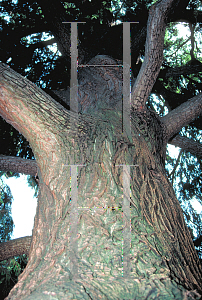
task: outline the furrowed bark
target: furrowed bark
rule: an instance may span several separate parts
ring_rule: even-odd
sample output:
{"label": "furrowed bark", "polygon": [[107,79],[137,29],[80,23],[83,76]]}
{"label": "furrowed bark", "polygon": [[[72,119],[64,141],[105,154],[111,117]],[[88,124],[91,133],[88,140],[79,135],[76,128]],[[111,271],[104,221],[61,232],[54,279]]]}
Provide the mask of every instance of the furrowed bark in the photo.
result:
{"label": "furrowed bark", "polygon": [[35,160],[25,159],[24,158],[8,156],[0,155],[0,170],[5,172],[9,171],[17,173],[22,173],[28,175],[36,176],[37,174],[37,164]]}
{"label": "furrowed bark", "polygon": [[169,67],[167,67],[164,69],[160,71],[159,77],[162,78],[177,77],[181,75],[187,75],[194,74],[198,74],[198,72],[202,72],[202,63],[199,61],[197,61],[193,64],[189,64],[182,66],[173,68]]}
{"label": "furrowed bark", "polygon": [[196,156],[200,158],[202,158],[202,144],[199,142],[193,140],[189,138],[182,136],[178,135],[169,141],[169,144],[171,144],[177,147],[179,147],[185,151],[187,151],[191,153],[191,154]]}
{"label": "furrowed bark", "polygon": [[31,236],[28,236],[24,237],[8,241],[9,242],[0,243],[0,261],[6,260],[15,256],[18,256],[24,254],[29,254],[30,246],[32,238]]}
{"label": "furrowed bark", "polygon": [[[38,164],[39,168],[46,163],[46,158],[51,157],[52,164],[54,164],[54,154],[56,151],[56,146],[59,152],[60,151],[58,145],[62,144],[59,134],[55,135],[54,130],[56,123],[66,123],[66,132],[70,126],[69,122],[67,120],[70,114],[66,109],[34,84],[7,66],[7,65],[0,63],[0,113],[3,118],[21,133],[28,140]],[[43,158],[40,153],[42,147],[46,154]],[[55,119],[55,114],[57,114],[59,118]],[[74,118],[74,114],[72,113],[72,118]]]}
{"label": "furrowed bark", "polygon": [[164,0],[162,1],[158,2],[152,6],[149,13],[149,17],[147,27],[147,35],[145,49],[145,57],[139,73],[135,83],[132,90],[132,98],[131,102],[134,109],[141,110],[145,108],[145,105],[153,87],[159,73],[163,58],[163,52],[164,38],[166,26],[166,22],[167,16],[169,11],[172,6],[173,0]]}
{"label": "furrowed bark", "polygon": [[173,110],[163,117],[161,119],[164,124],[166,129],[165,136],[165,137],[168,142],[171,138],[173,136],[178,132],[179,132],[182,127],[189,124],[190,122],[194,121],[197,117],[201,115],[202,111],[202,93],[199,93],[199,94],[177,107],[177,108]]}

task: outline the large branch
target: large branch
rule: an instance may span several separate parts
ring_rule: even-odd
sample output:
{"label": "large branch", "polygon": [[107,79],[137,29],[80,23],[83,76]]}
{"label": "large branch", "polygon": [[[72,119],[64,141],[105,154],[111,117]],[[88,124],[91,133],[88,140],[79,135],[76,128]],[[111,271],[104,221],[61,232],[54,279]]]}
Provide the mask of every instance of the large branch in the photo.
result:
{"label": "large branch", "polygon": [[6,260],[15,256],[18,256],[24,254],[29,254],[30,246],[32,238],[32,236],[27,236],[25,237],[20,238],[12,240],[11,240],[7,242],[0,243],[0,261]]}
{"label": "large branch", "polygon": [[196,74],[199,72],[202,72],[202,63],[198,61],[195,61],[194,64],[187,64],[183,66],[179,67],[172,68],[166,67],[166,68],[161,70],[159,76],[161,78],[177,77],[181,75],[185,75]]}
{"label": "large branch", "polygon": [[161,118],[161,119],[165,126],[165,138],[168,140],[178,132],[182,129],[181,128],[188,124],[194,120],[199,116],[202,114],[202,93],[199,93],[199,94],[182,104],[175,109],[170,112],[165,116]]}
{"label": "large branch", "polygon": [[179,147],[185,151],[187,151],[191,153],[191,154],[196,156],[200,158],[202,158],[202,144],[189,138],[178,135],[169,141],[169,144],[171,144],[177,147]]}
{"label": "large branch", "polygon": [[[165,104],[169,110],[170,111],[176,108],[182,104],[186,101],[187,101],[193,96],[191,92],[191,91],[186,90],[186,91],[183,95],[181,92],[181,94],[173,92],[168,89],[165,88],[162,83],[158,80],[157,80],[154,86],[153,91],[158,97],[163,96],[164,100],[165,100]],[[190,123],[190,125],[195,127],[198,129],[202,130],[202,116],[201,116]]]}
{"label": "large branch", "polygon": [[40,160],[44,160],[40,153],[42,148],[45,153],[43,154],[49,157],[53,152],[55,153],[60,137],[57,130],[57,125],[65,123],[66,125],[64,131],[69,129],[70,125],[67,121],[69,117],[69,112],[61,105],[34,84],[4,64],[0,63],[0,115],[23,135],[28,140],[38,164]]}
{"label": "large branch", "polygon": [[133,87],[132,94],[132,106],[136,109],[140,110],[144,107],[153,87],[159,73],[160,69],[163,59],[163,54],[164,38],[166,26],[167,15],[172,5],[173,0],[162,0],[162,1],[155,3],[150,10],[149,15],[147,27],[147,34],[145,50],[145,58],[135,83]]}
{"label": "large branch", "polygon": [[18,157],[8,156],[0,155],[0,170],[3,171],[11,171],[17,173],[23,173],[23,174],[35,176],[37,173],[37,164],[35,160],[26,159]]}
{"label": "large branch", "polygon": [[189,22],[193,24],[195,24],[195,22],[200,23],[202,23],[202,11],[198,10],[193,10],[187,9],[184,11],[178,11],[177,16],[177,18],[175,18],[175,21],[182,22]]}

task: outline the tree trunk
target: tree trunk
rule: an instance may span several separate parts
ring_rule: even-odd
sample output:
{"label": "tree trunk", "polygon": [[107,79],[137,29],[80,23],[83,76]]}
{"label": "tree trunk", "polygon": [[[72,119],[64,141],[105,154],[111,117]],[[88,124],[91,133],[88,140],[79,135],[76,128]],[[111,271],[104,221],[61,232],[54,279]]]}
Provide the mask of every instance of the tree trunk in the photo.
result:
{"label": "tree trunk", "polygon": [[[166,176],[164,165],[167,141],[179,131],[179,127],[188,124],[202,112],[202,93],[196,96],[183,106],[183,110],[178,109],[164,118],[160,118],[146,107],[146,102],[158,75],[163,57],[163,46],[167,15],[170,9],[182,1],[162,0],[155,3],[150,10],[147,29],[147,38],[144,62],[132,88],[131,103],[131,128],[122,134],[122,73],[119,68],[108,66],[118,64],[115,60],[106,56],[97,56],[88,63],[104,67],[83,68],[78,77],[78,100],[79,114],[69,111],[26,79],[4,65],[0,64],[1,85],[0,102],[0,115],[27,138],[35,156],[39,181],[39,194],[28,264],[6,300],[57,299],[108,299],[112,300],[137,299],[193,299],[199,299],[202,292],[202,269],[192,241],[191,235],[185,223],[180,205]],[[63,51],[70,51],[68,42],[66,48],[62,47]]]}
{"label": "tree trunk", "polygon": [[[121,131],[120,125],[115,112],[109,110],[97,118],[82,116],[78,122],[78,137],[73,131],[69,131],[69,139],[65,138],[66,127],[61,121],[54,130],[55,144],[50,143],[48,150],[49,155],[44,155],[43,146],[35,154],[38,160],[40,189],[28,265],[24,271],[19,277],[19,281],[6,299],[50,299],[50,295],[54,299],[180,299],[190,299],[186,290],[198,288],[200,292],[201,276],[201,267],[195,251],[190,233],[185,224],[181,208],[176,198],[171,185],[166,177],[164,163],[163,126],[154,112],[132,113],[132,138],[124,137]],[[78,168],[78,190],[73,184],[76,173],[75,165],[84,165]],[[78,192],[77,208],[71,199],[75,190]],[[131,197],[127,194],[126,183],[130,175]],[[131,174],[126,174],[129,169]],[[74,167],[72,162],[74,157]]]}

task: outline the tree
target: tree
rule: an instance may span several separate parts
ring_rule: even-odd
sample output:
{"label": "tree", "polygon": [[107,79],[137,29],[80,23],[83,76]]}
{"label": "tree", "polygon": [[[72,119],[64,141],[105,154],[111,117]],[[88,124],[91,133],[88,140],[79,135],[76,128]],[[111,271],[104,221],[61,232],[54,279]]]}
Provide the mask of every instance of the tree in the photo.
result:
{"label": "tree", "polygon": [[[9,187],[5,185],[2,179],[0,181],[0,211],[1,215],[0,220],[0,240],[1,246],[4,245],[8,250],[6,241],[10,239],[11,234],[13,230],[13,221],[11,215],[11,208],[12,198],[11,193]],[[13,259],[8,261],[1,261],[0,266],[0,298],[3,299],[6,297],[11,289],[17,281],[18,276],[23,269],[22,268],[23,266],[19,264],[20,260]],[[0,255],[4,255],[3,254],[2,250]],[[24,244],[24,238],[23,240],[23,246]],[[24,251],[21,253],[25,253]],[[19,247],[18,252],[19,254]],[[10,250],[9,253],[10,255]]]}
{"label": "tree", "polygon": [[11,193],[9,187],[5,186],[1,178],[0,183],[0,212],[1,216],[0,221],[0,230],[1,242],[5,241],[9,239],[10,239],[10,233],[12,232],[13,228],[13,221],[11,215],[11,208],[12,198]]}
{"label": "tree", "polygon": [[[39,185],[38,205],[27,266],[20,276],[19,280],[6,299],[47,299],[51,297],[58,299],[188,299],[192,297],[199,298],[201,293],[201,266],[189,231],[185,223],[181,207],[168,180],[165,168],[166,145],[170,141],[191,152],[197,150],[197,155],[201,156],[201,144],[177,135],[181,128],[198,118],[202,111],[202,102],[200,93],[189,99],[179,97],[179,105],[173,109],[176,102],[170,101],[171,111],[164,117],[158,116],[146,103],[155,85],[157,77],[170,72],[179,74],[185,70],[165,68],[160,71],[163,59],[164,36],[167,23],[176,18],[175,11],[182,11],[186,17],[191,19],[192,15],[186,8],[189,1],[161,0],[152,5],[149,12],[144,60],[133,85],[130,114],[131,118],[131,127],[128,117],[129,113],[123,104],[123,119],[122,115],[122,73],[120,67],[112,67],[108,65],[120,65],[120,59],[118,51],[114,58],[103,54],[93,57],[96,51],[89,52],[84,40],[84,46],[80,47],[79,64],[100,65],[102,67],[82,68],[79,75],[78,99],[79,113],[67,109],[68,101],[68,89],[55,93],[67,103],[62,105],[26,78],[4,64],[0,65],[1,82],[0,113],[3,118],[20,132],[29,142],[36,160]],[[70,62],[70,35],[62,21],[67,19],[65,14],[57,13],[53,2],[39,1],[44,14],[68,66]],[[18,167],[34,175],[36,171],[35,161],[16,158],[15,173]],[[139,28],[140,38],[136,45],[137,51],[145,38],[145,28]],[[5,168],[6,158],[2,156],[1,161],[5,170],[12,170],[12,157]],[[111,34],[114,26],[105,35]],[[78,190],[77,187],[77,167],[78,169]],[[136,62],[140,53],[136,53]]]}

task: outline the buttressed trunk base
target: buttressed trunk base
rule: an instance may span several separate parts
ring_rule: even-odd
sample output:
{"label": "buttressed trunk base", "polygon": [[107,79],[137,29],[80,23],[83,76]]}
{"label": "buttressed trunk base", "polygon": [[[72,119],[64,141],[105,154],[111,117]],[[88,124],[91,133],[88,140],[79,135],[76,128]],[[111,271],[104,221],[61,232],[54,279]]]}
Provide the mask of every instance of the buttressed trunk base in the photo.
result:
{"label": "buttressed trunk base", "polygon": [[[60,131],[64,136],[67,130],[60,122],[57,129],[58,135],[55,135],[55,144],[51,144],[46,156],[41,154],[45,151],[38,144],[35,154],[38,163],[39,171],[40,189],[28,265],[24,271],[19,277],[19,281],[6,299],[67,299],[172,299],[190,299],[191,295],[198,295],[186,290],[201,289],[198,284],[201,280],[201,267],[188,229],[185,224],[182,212],[171,185],[166,177],[163,160],[164,151],[163,138],[155,139],[156,136],[163,137],[163,128],[154,112],[148,112],[144,114],[132,113],[132,137],[124,137],[117,123],[110,123],[97,118],[84,125],[85,118],[89,120],[89,115],[78,120],[78,139],[69,130],[67,139],[60,139]],[[73,204],[74,190],[78,190],[77,206]],[[107,117],[113,119],[114,111],[109,111]],[[128,182],[131,189],[131,197],[128,193],[126,186]],[[78,189],[74,186],[78,170]],[[72,161],[73,153],[76,153],[73,166]],[[76,169],[75,165],[82,165]]]}

